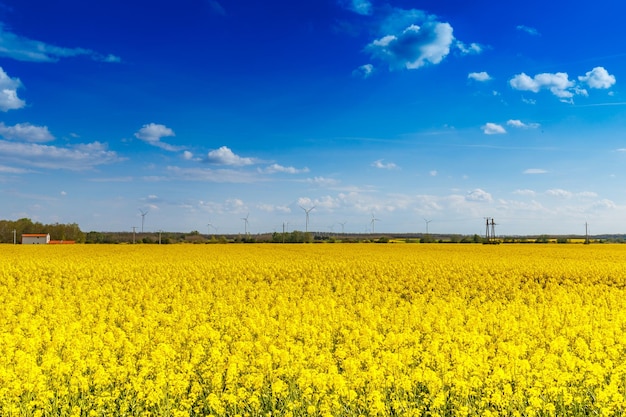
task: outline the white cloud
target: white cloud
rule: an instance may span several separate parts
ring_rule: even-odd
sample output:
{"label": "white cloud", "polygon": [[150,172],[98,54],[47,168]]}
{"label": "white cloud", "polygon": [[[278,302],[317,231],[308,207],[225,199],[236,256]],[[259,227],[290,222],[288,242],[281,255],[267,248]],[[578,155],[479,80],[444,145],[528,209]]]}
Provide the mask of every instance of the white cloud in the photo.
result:
{"label": "white cloud", "polygon": [[249,172],[244,172],[239,170],[227,169],[186,168],[183,168],[175,166],[167,166],[167,173],[171,176],[158,178],[158,180],[168,180],[173,178],[176,179],[192,181],[200,181],[220,183],[250,183],[259,182],[261,179],[255,173]]}
{"label": "white cloud", "polygon": [[536,123],[525,123],[520,120],[516,119],[512,119],[507,121],[507,125],[518,128],[526,129],[531,128],[536,128],[540,127],[540,124]]}
{"label": "white cloud", "polygon": [[194,156],[192,152],[188,151],[184,151],[183,154],[183,159],[188,160],[193,160]]}
{"label": "white cloud", "polygon": [[399,168],[396,164],[391,162],[387,163],[383,163],[382,159],[375,161],[370,165],[372,166],[381,169],[386,169],[391,170]]}
{"label": "white cloud", "polygon": [[15,34],[5,30],[4,25],[0,22],[0,56],[11,58],[19,61],[42,62],[56,62],[61,58],[85,55],[96,61],[115,63],[120,62],[120,58],[110,54],[105,56],[91,50],[82,48],[69,48],[53,46],[40,41],[32,40]]}
{"label": "white cloud", "polygon": [[84,170],[90,169],[96,166],[120,161],[122,159],[113,151],[108,150],[106,144],[95,142],[84,144],[79,144],[68,147],[61,147],[29,143],[19,143],[0,140],[0,161],[32,167],[53,169]]}
{"label": "white cloud", "polygon": [[31,142],[47,142],[55,139],[53,135],[49,131],[47,126],[35,126],[28,123],[18,124],[11,126],[7,126],[2,122],[0,122],[0,136],[6,139]]}
{"label": "white cloud", "polygon": [[[562,101],[571,103],[574,96],[577,95],[588,96],[587,90],[569,78],[568,74],[563,72],[555,73],[542,73],[531,77],[524,73],[515,75],[509,82],[512,88],[522,91],[529,91],[536,93],[542,90],[548,90]],[[616,83],[615,76],[611,75],[602,67],[596,67],[583,76],[579,76],[578,80],[582,83],[587,85],[591,88],[598,89],[604,89],[609,88]]]}
{"label": "white cloud", "polygon": [[548,171],[544,169],[536,168],[531,168],[529,169],[525,169],[527,170],[523,171],[523,174],[543,174],[548,173]]}
{"label": "white cloud", "polygon": [[316,186],[327,187],[335,186],[340,182],[337,180],[332,178],[320,177],[316,177],[312,178],[309,178],[305,181]]}
{"label": "white cloud", "polygon": [[488,135],[499,134],[505,134],[506,130],[501,125],[494,123],[489,122],[482,126],[483,132]]}
{"label": "white cloud", "polygon": [[510,84],[514,89],[524,91],[530,91],[536,93],[543,89],[548,89],[551,93],[560,98],[571,98],[575,94],[570,90],[574,87],[575,83],[568,78],[568,74],[563,72],[559,72],[557,73],[544,73],[538,74],[531,78],[531,77],[524,73],[516,75],[510,80]]}
{"label": "white cloud", "polygon": [[429,173],[430,176],[434,176],[433,177],[438,175],[438,171],[436,170],[431,170]]}
{"label": "white cloud", "polygon": [[223,146],[218,149],[208,152],[206,161],[210,163],[219,165],[240,166],[245,166],[255,164],[256,162],[255,158],[245,157],[241,157],[233,153],[227,146]]}
{"label": "white cloud", "polygon": [[599,197],[597,193],[589,191],[585,191],[576,193],[569,191],[561,189],[550,189],[545,192],[546,195],[559,198],[565,199],[578,198],[587,199]]}
{"label": "white cloud", "polygon": [[592,206],[593,208],[606,209],[615,209],[619,207],[611,200],[607,199],[603,199],[593,203]]}
{"label": "white cloud", "polygon": [[176,135],[173,130],[161,124],[150,123],[143,126],[139,131],[135,133],[135,137],[153,146],[155,146],[165,150],[175,152],[183,149],[184,148],[173,146],[160,140],[164,137],[171,137]]}
{"label": "white cloud", "polygon": [[476,81],[483,82],[491,80],[492,78],[487,72],[483,71],[484,72],[473,72],[468,74],[468,79],[472,79]]}
{"label": "white cloud", "polygon": [[287,206],[268,204],[263,203],[256,206],[259,210],[270,213],[282,213],[286,214],[291,213],[291,208]]}
{"label": "white cloud", "polygon": [[551,196],[561,198],[571,198],[573,194],[569,191],[568,191],[561,189],[550,189],[545,192],[545,194]]}
{"label": "white cloud", "polygon": [[371,15],[373,10],[372,3],[368,0],[343,0],[340,2],[343,7],[356,13],[362,15]]}
{"label": "white cloud", "polygon": [[359,77],[365,79],[370,77],[373,73],[374,72],[374,68],[372,64],[366,64],[359,67],[352,72],[352,76]]}
{"label": "white cloud", "polygon": [[473,190],[468,192],[465,197],[466,200],[470,201],[485,202],[489,202],[493,201],[491,194],[479,188]]}
{"label": "white cloud", "polygon": [[518,25],[516,28],[517,30],[522,31],[533,36],[539,36],[539,32],[535,28],[523,25]]}
{"label": "white cloud", "polygon": [[430,15],[418,10],[413,10],[394,9],[390,16],[381,24],[381,36],[370,43],[365,49],[373,58],[386,62],[390,69],[417,69],[429,64],[439,64],[450,52],[452,48],[457,48],[462,54],[479,53],[482,49],[480,45],[473,43],[468,46],[454,38],[452,26],[448,23],[436,21],[436,16]]}
{"label": "white cloud", "polygon": [[455,45],[463,55],[478,54],[480,54],[483,50],[482,46],[476,43],[471,43],[469,46],[460,41],[456,41]]}
{"label": "white cloud", "polygon": [[[17,96],[17,89],[22,86],[20,79],[9,77],[5,71],[0,66],[0,110],[7,112],[8,110],[19,109],[25,106],[26,103]],[[1,32],[0,34],[0,40],[1,38]],[[0,45],[0,51],[1,49],[1,43]]]}
{"label": "white cloud", "polygon": [[310,170],[307,168],[298,169],[294,167],[285,167],[278,164],[273,164],[260,171],[262,172],[271,174],[276,173],[284,173],[291,174],[306,173]]}
{"label": "white cloud", "polygon": [[601,89],[607,89],[616,83],[615,76],[609,74],[607,70],[603,67],[596,67],[589,71],[583,76],[578,77],[579,81],[587,84],[590,88]]}
{"label": "white cloud", "polygon": [[535,191],[528,189],[518,189],[513,192],[513,194],[525,196],[535,196]]}

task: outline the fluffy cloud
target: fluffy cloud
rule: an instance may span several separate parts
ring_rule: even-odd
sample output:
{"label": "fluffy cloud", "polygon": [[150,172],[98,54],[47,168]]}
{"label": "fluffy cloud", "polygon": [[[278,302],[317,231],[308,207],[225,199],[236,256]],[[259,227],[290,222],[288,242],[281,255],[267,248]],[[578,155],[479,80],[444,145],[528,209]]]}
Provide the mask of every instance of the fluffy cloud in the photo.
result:
{"label": "fluffy cloud", "polygon": [[340,2],[343,7],[356,13],[362,15],[372,15],[372,3],[368,0],[344,0]]}
{"label": "fluffy cloud", "polygon": [[0,56],[6,57],[21,61],[40,62],[56,62],[61,58],[85,55],[96,61],[115,63],[120,62],[120,58],[113,55],[102,55],[88,49],[80,48],[67,48],[50,45],[43,42],[29,39],[15,34],[5,30],[4,26],[0,22]]}
{"label": "fluffy cloud", "polygon": [[0,136],[6,139],[30,142],[47,142],[55,139],[53,135],[49,131],[47,126],[35,126],[28,123],[21,124],[17,124],[13,126],[7,126],[2,122],[0,122]]}
{"label": "fluffy cloud", "polygon": [[506,130],[501,125],[494,123],[489,122],[482,126],[483,132],[488,135],[501,134],[505,134]]}
{"label": "fluffy cloud", "polygon": [[273,164],[260,171],[262,172],[271,174],[276,173],[283,173],[292,174],[305,173],[309,172],[309,168],[298,169],[294,167],[285,167],[278,164]]}
{"label": "fluffy cloud", "polygon": [[472,79],[476,81],[483,82],[491,80],[492,78],[488,73],[483,71],[484,72],[473,72],[468,74],[468,79]]}
{"label": "fluffy cloud", "polygon": [[241,157],[233,153],[232,150],[225,146],[223,146],[218,149],[210,151],[207,155],[206,161],[210,163],[220,165],[239,166],[243,166],[255,164],[256,162],[255,158],[245,157]]}
{"label": "fluffy cloud", "polygon": [[173,130],[161,124],[150,123],[143,126],[139,131],[135,133],[135,137],[153,146],[155,146],[168,151],[178,151],[183,148],[170,145],[161,141],[162,137],[171,137],[176,135]]}
{"label": "fluffy cloud", "polygon": [[[9,110],[18,109],[24,107],[26,103],[17,96],[17,89],[22,86],[20,79],[9,77],[4,70],[0,66],[0,110],[5,112]],[[0,41],[1,39],[1,32],[0,34]],[[1,43],[0,45],[0,52],[1,50]]]}
{"label": "fluffy cloud", "polygon": [[383,159],[375,161],[370,165],[372,166],[381,169],[387,169],[389,170],[396,169],[398,168],[396,164],[394,163],[383,163]]}
{"label": "fluffy cloud", "polygon": [[320,177],[316,177],[312,178],[308,178],[305,182],[321,187],[330,187],[335,186],[340,183],[339,182],[338,180],[332,178]]}
{"label": "fluffy cloud", "polygon": [[528,189],[519,189],[515,191],[514,190],[513,194],[525,196],[535,196],[535,191]]}
{"label": "fluffy cloud", "polygon": [[466,45],[462,42],[460,41],[456,41],[455,45],[460,52],[465,55],[473,54],[477,54],[481,53],[483,49],[482,46],[476,43],[471,43],[470,45]]}
{"label": "fluffy cloud", "polygon": [[429,64],[439,64],[450,52],[452,48],[457,48],[462,54],[473,53],[478,53],[483,49],[477,44],[473,43],[468,46],[454,38],[452,26],[448,23],[437,21],[435,16],[430,15],[418,10],[411,10],[395,9],[384,21],[380,28],[381,36],[370,43],[364,50],[374,58],[387,63],[390,69],[417,69]]}
{"label": "fluffy cloud", "polygon": [[573,93],[571,90],[574,86],[574,82],[568,79],[568,73],[559,72],[557,73],[542,73],[531,77],[524,73],[516,75],[510,80],[510,84],[514,89],[524,91],[530,91],[536,93],[543,89],[548,89],[551,93],[560,98],[569,98],[573,97]]}
{"label": "fluffy cloud", "polygon": [[493,201],[491,194],[483,190],[478,188],[468,192],[465,197],[466,200],[470,201],[485,202],[489,202]]}
{"label": "fluffy cloud", "polygon": [[[548,90],[554,95],[563,101],[570,102],[574,95],[579,95],[588,96],[587,90],[573,80],[570,80],[568,74],[563,72],[555,73],[541,73],[531,77],[524,73],[515,75],[509,82],[512,88],[522,91],[530,91],[536,93],[542,90]],[[577,77],[581,84],[586,84],[589,88],[598,89],[606,89],[614,85],[616,81],[614,76],[609,74],[603,67],[596,67],[584,75]]]}
{"label": "fluffy cloud", "polygon": [[532,128],[536,128],[540,127],[540,124],[536,123],[525,123],[520,120],[514,119],[512,119],[507,121],[507,125],[518,128],[527,129]]}
{"label": "fluffy cloud", "polygon": [[21,143],[5,141],[0,140],[0,161],[9,163],[22,165],[30,167],[55,169],[84,170],[90,169],[96,166],[116,162],[121,160],[115,152],[108,150],[106,144],[98,142],[83,144],[79,144],[69,147],[62,147],[29,143]]}
{"label": "fluffy cloud", "polygon": [[374,68],[372,64],[366,64],[359,67],[352,72],[352,76],[359,77],[365,79],[370,77],[373,73],[374,72]]}
{"label": "fluffy cloud", "polygon": [[281,213],[286,214],[291,213],[291,208],[287,206],[285,206],[270,204],[263,203],[256,206],[259,210],[264,211],[270,213]]}
{"label": "fluffy cloud", "polygon": [[565,199],[569,199],[574,197],[583,198],[596,198],[598,195],[594,192],[585,191],[577,193],[573,193],[573,192],[561,189],[550,189],[545,192],[546,195],[559,198]]}
{"label": "fluffy cloud", "polygon": [[439,64],[449,53],[451,44],[453,39],[452,28],[448,23],[427,22],[422,26],[412,25],[406,28],[400,34],[387,35],[372,42],[367,48],[373,57],[387,62],[391,68],[395,69],[399,68],[414,69],[420,68],[428,63]]}
{"label": "fluffy cloud", "polygon": [[610,75],[606,69],[602,67],[595,67],[590,71],[585,74],[585,76],[578,76],[579,81],[587,84],[590,88],[601,89],[607,89],[614,85],[616,81],[615,77],[612,75]]}
{"label": "fluffy cloud", "polygon": [[545,194],[551,196],[561,198],[571,198],[573,194],[573,193],[570,192],[562,189],[550,189],[545,192]]}

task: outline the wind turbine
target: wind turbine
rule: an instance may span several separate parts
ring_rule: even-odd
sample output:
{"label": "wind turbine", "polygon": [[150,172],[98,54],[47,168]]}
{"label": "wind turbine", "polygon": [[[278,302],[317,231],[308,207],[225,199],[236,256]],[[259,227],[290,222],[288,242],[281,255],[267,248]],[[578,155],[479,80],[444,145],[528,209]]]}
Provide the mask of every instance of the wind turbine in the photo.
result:
{"label": "wind turbine", "polygon": [[428,228],[429,224],[432,220],[428,220],[424,218],[424,220],[426,224],[426,233],[427,237],[429,233],[428,229],[429,230]]}
{"label": "wind turbine", "polygon": [[147,209],[146,211],[139,209],[139,210],[141,214],[142,220],[141,231],[143,234],[144,230],[144,225],[145,217],[148,213]]}
{"label": "wind turbine", "polygon": [[372,233],[375,233],[374,228],[375,223],[376,221],[380,221],[380,219],[375,218],[373,212],[372,214],[371,225]]}
{"label": "wind turbine", "polygon": [[211,229],[212,227],[217,234],[217,229],[210,221],[210,219],[208,225],[207,223],[208,232],[209,236],[211,233]]}
{"label": "wind turbine", "polygon": [[304,207],[300,206],[300,208],[304,210],[306,214],[305,232],[308,232],[309,218],[309,213],[316,207],[314,206],[310,207],[312,208],[306,209]]}
{"label": "wind turbine", "polygon": [[341,223],[338,223],[341,225],[342,229],[342,234],[344,234],[344,227],[347,222],[345,221]]}
{"label": "wind turbine", "polygon": [[244,220],[244,225],[245,235],[249,234],[248,233],[247,231],[248,223],[249,212],[246,217],[243,217],[240,219]]}

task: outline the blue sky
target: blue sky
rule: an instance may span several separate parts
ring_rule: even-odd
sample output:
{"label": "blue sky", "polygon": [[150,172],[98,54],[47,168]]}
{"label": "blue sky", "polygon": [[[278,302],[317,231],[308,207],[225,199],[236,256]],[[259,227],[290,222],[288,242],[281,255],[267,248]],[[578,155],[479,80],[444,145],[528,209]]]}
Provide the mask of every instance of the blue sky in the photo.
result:
{"label": "blue sky", "polygon": [[591,233],[626,233],[626,95],[622,86],[626,76],[626,28],[621,21],[626,5],[613,1],[553,3],[533,0],[515,4],[488,0],[468,2],[438,1],[321,0],[316,2],[195,0],[169,2],[0,0],[0,219],[29,218],[46,223],[78,223],[83,231],[140,230],[144,211],[144,231],[199,231],[203,233],[257,233],[306,228],[304,209],[310,210],[308,230],[335,232],[425,232],[427,219],[430,233],[483,233],[484,217],[494,217],[498,234],[584,233],[586,221]]}

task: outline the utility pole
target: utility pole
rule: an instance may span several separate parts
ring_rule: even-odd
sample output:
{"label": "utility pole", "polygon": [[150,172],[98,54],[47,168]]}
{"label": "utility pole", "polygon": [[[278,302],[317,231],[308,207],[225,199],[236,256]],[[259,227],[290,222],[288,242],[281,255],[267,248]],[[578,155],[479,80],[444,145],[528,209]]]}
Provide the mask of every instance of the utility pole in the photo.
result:
{"label": "utility pole", "polygon": [[16,236],[16,229],[14,229],[13,232],[13,244],[15,245],[17,243]]}
{"label": "utility pole", "polygon": [[491,244],[495,244],[497,243],[495,237],[495,226],[496,224],[494,219],[490,217],[485,217],[486,222],[486,226],[485,243]]}

